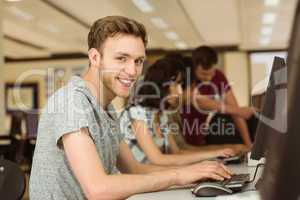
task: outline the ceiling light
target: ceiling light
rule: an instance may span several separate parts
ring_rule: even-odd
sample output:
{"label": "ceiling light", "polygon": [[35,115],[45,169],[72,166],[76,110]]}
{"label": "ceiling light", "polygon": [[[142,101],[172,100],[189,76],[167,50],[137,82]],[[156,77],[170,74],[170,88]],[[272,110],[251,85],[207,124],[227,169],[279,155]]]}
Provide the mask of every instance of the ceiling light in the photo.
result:
{"label": "ceiling light", "polygon": [[132,1],[138,9],[145,13],[149,13],[154,11],[154,7],[150,4],[148,0],[132,0]]}
{"label": "ceiling light", "polygon": [[169,26],[168,25],[162,18],[158,17],[153,17],[149,20],[151,21],[153,25],[160,29],[167,29]]}
{"label": "ceiling light", "polygon": [[261,34],[264,36],[270,36],[271,35],[273,30],[272,27],[268,26],[266,28],[266,26],[261,29]]}
{"label": "ceiling light", "polygon": [[179,37],[176,32],[170,31],[164,33],[167,39],[168,38],[170,40],[178,40],[179,38]]}
{"label": "ceiling light", "polygon": [[60,31],[58,27],[52,24],[49,24],[44,27],[50,32],[53,33],[59,33]]}
{"label": "ceiling light", "polygon": [[270,37],[262,37],[260,40],[260,44],[265,46],[266,44],[267,46],[270,42]]}
{"label": "ceiling light", "polygon": [[34,17],[30,14],[26,12],[15,6],[10,6],[9,8],[8,6],[8,11],[15,15],[15,16],[24,20],[27,20],[28,21],[33,19]]}
{"label": "ceiling light", "polygon": [[276,14],[271,12],[266,13],[264,14],[262,19],[262,23],[267,25],[268,24],[274,24],[274,23],[276,19]]}
{"label": "ceiling light", "polygon": [[280,1],[281,0],[265,0],[264,2],[265,6],[278,6]]}
{"label": "ceiling light", "polygon": [[187,44],[186,43],[182,41],[179,41],[175,43],[175,46],[180,49],[186,49],[187,48]]}
{"label": "ceiling light", "polygon": [[57,26],[51,23],[46,21],[41,21],[41,20],[37,22],[38,27],[39,27],[44,30],[51,33],[57,34],[61,32],[60,28]]}

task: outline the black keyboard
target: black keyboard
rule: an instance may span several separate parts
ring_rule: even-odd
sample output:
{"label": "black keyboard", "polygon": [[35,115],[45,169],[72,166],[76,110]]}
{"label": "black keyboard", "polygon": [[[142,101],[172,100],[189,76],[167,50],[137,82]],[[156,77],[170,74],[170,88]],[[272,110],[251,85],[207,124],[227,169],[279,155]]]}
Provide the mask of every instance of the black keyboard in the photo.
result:
{"label": "black keyboard", "polygon": [[197,196],[202,197],[209,197],[221,195],[226,194],[231,194],[239,192],[250,182],[250,174],[235,174],[237,175],[232,175],[230,179],[227,179],[223,181],[218,181],[202,182],[198,184],[191,189],[191,192]]}
{"label": "black keyboard", "polygon": [[250,180],[250,174],[237,174],[235,175],[231,175],[233,176],[229,179],[227,179],[223,181],[218,182],[219,184],[223,186],[234,190],[235,189],[240,189],[246,185],[244,184],[247,184]]}

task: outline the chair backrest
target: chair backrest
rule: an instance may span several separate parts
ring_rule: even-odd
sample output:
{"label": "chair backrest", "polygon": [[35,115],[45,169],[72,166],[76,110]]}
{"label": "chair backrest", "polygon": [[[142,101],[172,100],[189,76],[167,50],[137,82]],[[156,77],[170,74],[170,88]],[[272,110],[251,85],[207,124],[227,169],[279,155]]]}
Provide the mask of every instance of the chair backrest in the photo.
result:
{"label": "chair backrest", "polygon": [[1,199],[10,199],[15,200],[22,199],[23,196],[25,191],[26,183],[25,179],[25,175],[19,167],[18,165],[8,160],[6,160],[2,158],[0,158],[0,195]]}
{"label": "chair backrest", "polygon": [[37,135],[38,126],[39,114],[37,113],[29,112],[25,114],[26,130],[28,140],[29,139],[35,139]]}
{"label": "chair backrest", "polygon": [[11,123],[10,131],[9,135],[13,137],[14,136],[18,134],[21,134],[22,132],[22,122],[24,115],[23,111],[15,111],[11,113],[11,118],[12,116]]}

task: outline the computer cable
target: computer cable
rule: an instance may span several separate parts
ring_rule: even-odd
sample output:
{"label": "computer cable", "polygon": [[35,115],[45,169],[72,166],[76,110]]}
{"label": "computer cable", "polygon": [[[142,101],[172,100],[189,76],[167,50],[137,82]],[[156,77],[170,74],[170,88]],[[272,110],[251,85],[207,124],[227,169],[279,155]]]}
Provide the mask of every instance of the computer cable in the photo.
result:
{"label": "computer cable", "polygon": [[257,171],[258,173],[258,168],[265,165],[264,163],[261,163],[257,165],[255,171],[254,175],[252,179],[252,180],[246,182],[246,183],[250,183],[254,182],[255,178],[256,180]]}

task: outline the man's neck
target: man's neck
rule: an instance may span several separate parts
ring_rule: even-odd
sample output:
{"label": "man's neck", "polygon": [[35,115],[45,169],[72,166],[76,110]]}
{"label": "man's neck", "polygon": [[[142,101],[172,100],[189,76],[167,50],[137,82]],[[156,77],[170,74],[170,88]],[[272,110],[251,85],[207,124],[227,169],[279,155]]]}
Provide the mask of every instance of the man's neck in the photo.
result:
{"label": "man's neck", "polygon": [[87,72],[83,77],[83,78],[85,81],[92,94],[93,95],[94,95],[97,100],[97,101],[105,110],[107,107],[111,102],[115,96],[109,89],[105,86],[100,78],[98,70],[90,68]]}

